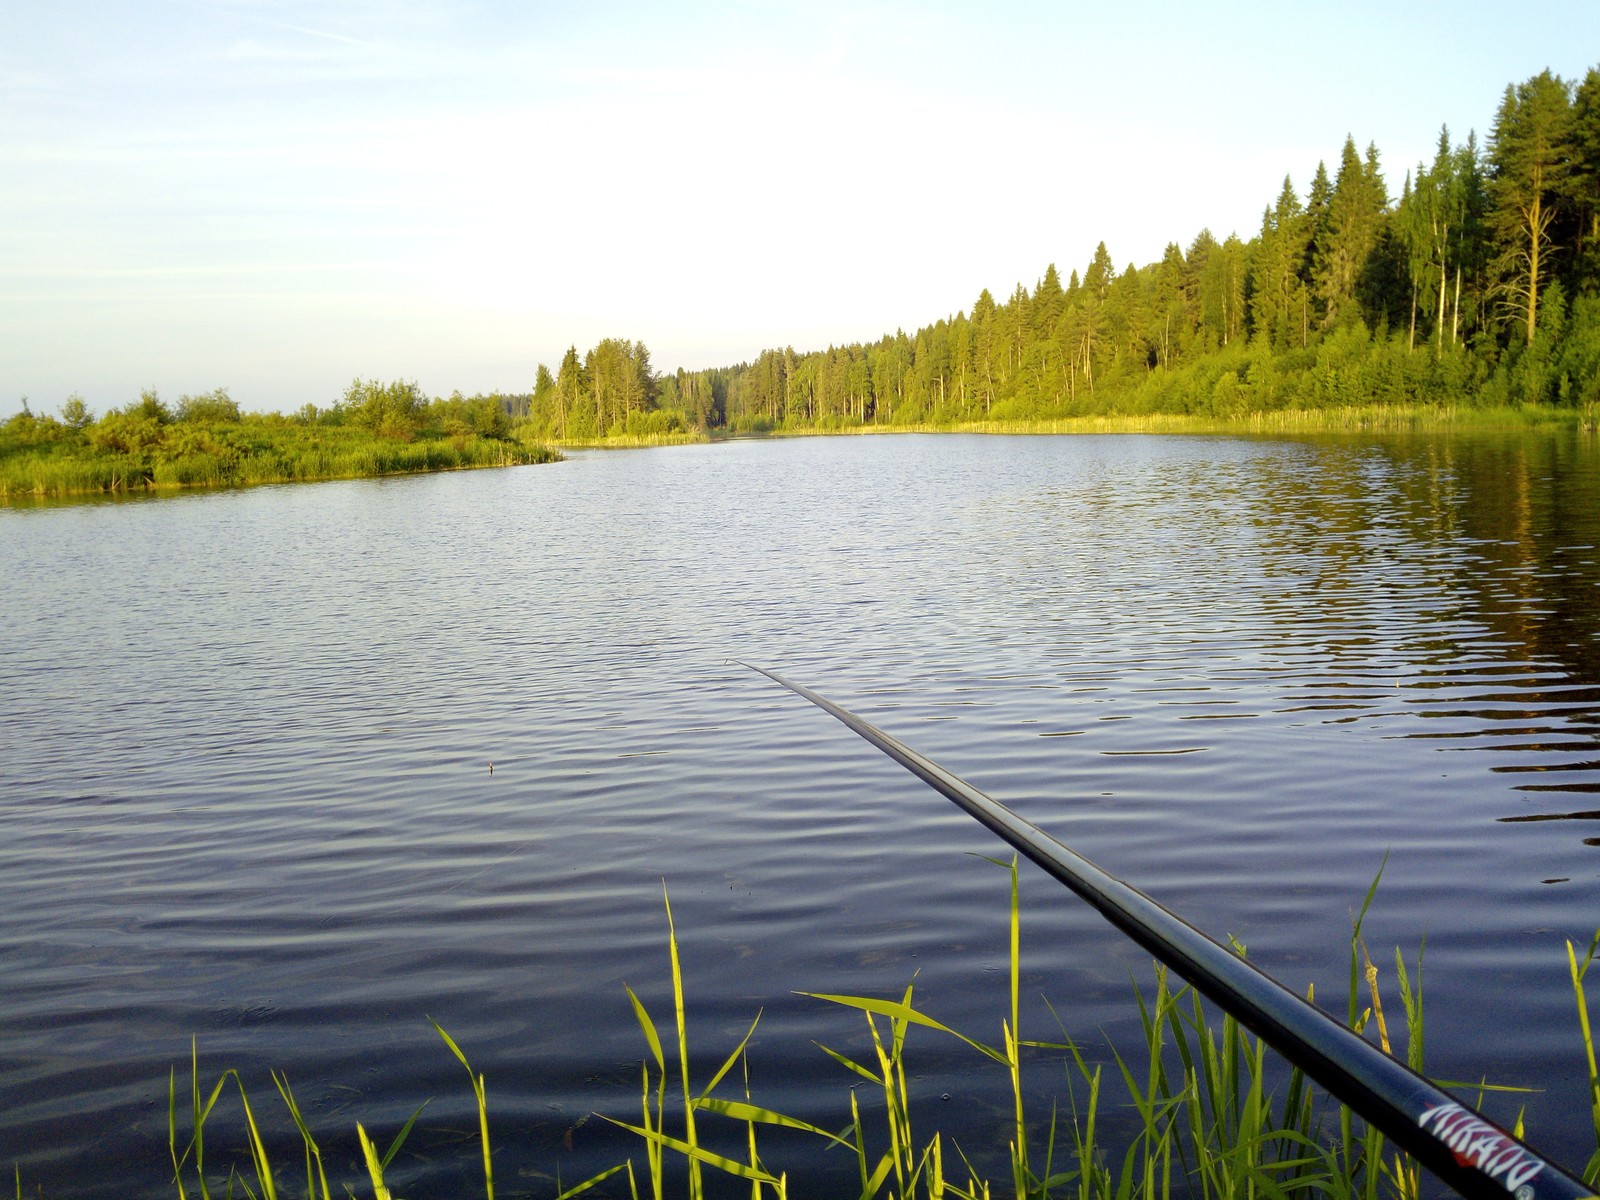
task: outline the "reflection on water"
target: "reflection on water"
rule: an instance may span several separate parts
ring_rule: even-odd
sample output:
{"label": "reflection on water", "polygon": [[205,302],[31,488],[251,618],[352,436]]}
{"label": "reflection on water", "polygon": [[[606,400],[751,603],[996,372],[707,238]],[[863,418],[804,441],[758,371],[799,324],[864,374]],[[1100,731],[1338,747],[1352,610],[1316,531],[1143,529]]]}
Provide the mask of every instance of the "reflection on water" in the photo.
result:
{"label": "reflection on water", "polygon": [[[0,1149],[49,1195],[164,1195],[166,1077],[198,1037],[204,1067],[238,1066],[267,1099],[269,1067],[283,1068],[333,1156],[355,1170],[353,1122],[393,1132],[423,1098],[436,1097],[395,1177],[416,1198],[471,1190],[470,1097],[425,1017],[448,1027],[488,1077],[499,1176],[538,1196],[611,1163],[630,1147],[583,1113],[632,1111],[641,1047],[623,982],[662,1012],[666,968],[660,887],[669,885],[684,951],[695,1043],[717,1061],[764,1006],[750,1064],[757,1099],[828,1127],[844,1124],[849,1086],[811,1041],[849,1048],[864,1031],[795,991],[916,992],[938,1018],[982,1038],[996,1036],[1002,1014],[1005,900],[992,839],[816,712],[728,659],[754,660],[820,689],[973,781],[1217,936],[1238,935],[1267,970],[1340,1008],[1349,912],[1389,855],[1367,944],[1427,944],[1429,1067],[1442,1076],[1545,1086],[1525,1101],[1533,1141],[1579,1163],[1589,1132],[1562,939],[1587,940],[1600,918],[1592,794],[1600,790],[1600,457],[1593,437],[1485,435],[1287,441],[1214,438],[840,438],[585,455],[557,466],[0,512],[3,595],[0,779]],[[1129,978],[1146,976],[1144,957],[1045,879],[1024,875],[1026,1029],[1054,1036],[1047,997],[1081,1041],[1133,1032]],[[1004,1144],[1006,1082],[932,1039],[914,1056],[919,1120],[945,1123],[980,1161]],[[798,1168],[816,1192],[850,1185],[830,1159]],[[1060,1068],[1038,1063],[1036,1112],[1047,1114]]]}

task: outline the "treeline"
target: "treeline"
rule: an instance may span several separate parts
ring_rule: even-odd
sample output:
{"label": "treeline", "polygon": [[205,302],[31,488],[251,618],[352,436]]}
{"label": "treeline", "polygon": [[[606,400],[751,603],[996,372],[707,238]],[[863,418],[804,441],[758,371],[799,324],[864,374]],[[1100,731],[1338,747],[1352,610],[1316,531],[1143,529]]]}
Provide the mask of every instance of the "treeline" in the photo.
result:
{"label": "treeline", "polygon": [[697,428],[739,431],[1046,419],[1096,414],[1191,413],[1221,418],[1259,411],[1367,404],[1595,405],[1600,402],[1600,70],[1593,69],[1578,83],[1545,72],[1506,90],[1487,147],[1441,132],[1433,160],[1407,171],[1397,199],[1391,196],[1377,148],[1347,139],[1334,171],[1319,163],[1303,197],[1288,177],[1249,241],[1202,230],[1185,249],[1174,242],[1155,264],[1117,268],[1103,242],[1081,273],[1048,267],[1031,291],[1019,284],[1003,301],[984,290],[968,310],[915,331],[809,353],[774,348],[739,366],[655,376],[643,344],[608,339],[583,358],[570,349],[555,375],[540,366],[527,420],[542,436],[572,440]]}
{"label": "treeline", "polygon": [[483,396],[428,399],[413,382],[356,381],[339,400],[323,409],[309,404],[293,415],[243,413],[225,389],[182,397],[171,407],[153,391],[144,391],[137,402],[95,417],[80,396],[69,397],[57,416],[34,414],[28,407],[0,425],[0,498],[359,477],[551,460],[554,452],[514,437],[515,417],[526,414],[528,397]]}
{"label": "treeline", "polygon": [[[544,364],[539,365],[524,424],[530,435],[561,441],[593,441],[609,438],[664,439],[721,424],[720,413],[709,400],[709,388],[692,383],[687,399],[679,390],[676,377],[662,377],[653,372],[645,344],[621,339],[604,339],[580,360],[576,347],[569,348],[554,376]],[[678,376],[698,380],[723,373],[701,371],[691,378],[680,371]]]}

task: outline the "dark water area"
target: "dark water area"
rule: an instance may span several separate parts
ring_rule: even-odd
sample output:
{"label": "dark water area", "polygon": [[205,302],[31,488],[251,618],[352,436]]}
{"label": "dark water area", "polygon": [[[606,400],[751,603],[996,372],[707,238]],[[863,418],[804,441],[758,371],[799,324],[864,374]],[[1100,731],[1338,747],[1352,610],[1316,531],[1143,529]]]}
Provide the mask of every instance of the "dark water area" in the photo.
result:
{"label": "dark water area", "polygon": [[[820,690],[941,762],[1217,937],[1237,936],[1266,971],[1343,1013],[1350,913],[1389,856],[1365,932],[1395,1014],[1394,946],[1413,960],[1423,937],[1429,1071],[1540,1089],[1486,1103],[1504,1121],[1525,1106],[1530,1142],[1579,1168],[1593,1146],[1565,939],[1585,946],[1600,922],[1600,449],[1591,435],[1487,434],[1332,439],[919,436],[768,441],[581,455],[558,465],[0,512],[0,1157],[47,1197],[171,1196],[166,1088],[196,1042],[204,1079],[238,1068],[290,1181],[301,1155],[268,1073],[286,1073],[340,1183],[361,1184],[355,1122],[384,1142],[432,1096],[391,1179],[412,1200],[482,1193],[469,1081],[427,1022],[446,1027],[486,1077],[499,1194],[546,1196],[639,1148],[589,1112],[635,1120],[644,1045],[623,985],[671,1024],[664,884],[682,944],[691,1044],[703,1079],[763,1012],[748,1053],[755,1100],[833,1129],[848,1122],[850,1077],[812,1043],[863,1053],[865,1022],[797,991],[916,996],[940,1021],[995,1042],[1006,1009],[1006,880],[991,836],[825,716],[729,658],[759,662]],[[1149,985],[1149,959],[1027,863],[1022,866],[1024,1037],[1059,1037],[1045,999],[1091,1050],[1137,1042],[1133,984]],[[939,1127],[1003,1178],[1008,1096],[1003,1071],[931,1033],[911,1040],[919,1139]],[[774,1138],[766,1154],[804,1195],[849,1189],[851,1161]],[[1044,1123],[1067,1075],[1043,1052],[1026,1066],[1032,1112]],[[242,1145],[233,1115],[210,1150],[217,1162]]]}

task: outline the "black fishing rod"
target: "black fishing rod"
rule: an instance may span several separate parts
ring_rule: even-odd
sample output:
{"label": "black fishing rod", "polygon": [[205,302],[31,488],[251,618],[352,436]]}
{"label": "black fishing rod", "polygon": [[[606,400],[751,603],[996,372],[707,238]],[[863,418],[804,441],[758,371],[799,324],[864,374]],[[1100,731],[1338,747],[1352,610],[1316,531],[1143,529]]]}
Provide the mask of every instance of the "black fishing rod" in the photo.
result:
{"label": "black fishing rod", "polygon": [[1247,962],[1126,883],[1119,880],[958,777],[871,724],[815,692],[763,668],[742,663],[810,701],[924,781],[1094,907],[1105,918],[1212,1000],[1457,1192],[1474,1200],[1577,1200],[1596,1196],[1591,1188]]}

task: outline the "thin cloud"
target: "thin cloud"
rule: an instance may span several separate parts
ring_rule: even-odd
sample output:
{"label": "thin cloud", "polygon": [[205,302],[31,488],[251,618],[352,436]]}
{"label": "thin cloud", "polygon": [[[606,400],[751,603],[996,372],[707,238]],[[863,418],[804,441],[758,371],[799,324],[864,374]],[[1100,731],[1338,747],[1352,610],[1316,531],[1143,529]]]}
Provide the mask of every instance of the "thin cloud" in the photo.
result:
{"label": "thin cloud", "polygon": [[233,16],[267,27],[342,44],[377,50],[385,48],[382,43],[338,33],[275,21],[235,10],[223,10],[212,6],[214,11],[227,11]]}

